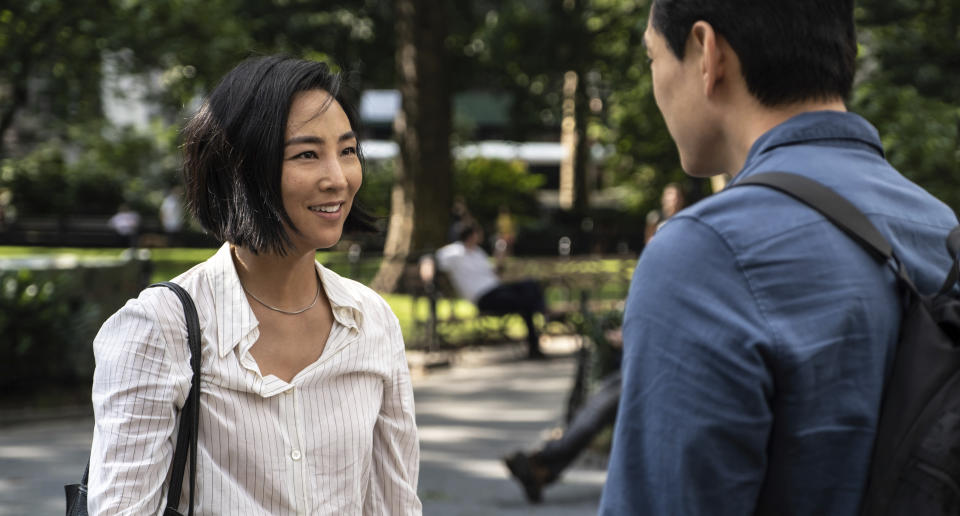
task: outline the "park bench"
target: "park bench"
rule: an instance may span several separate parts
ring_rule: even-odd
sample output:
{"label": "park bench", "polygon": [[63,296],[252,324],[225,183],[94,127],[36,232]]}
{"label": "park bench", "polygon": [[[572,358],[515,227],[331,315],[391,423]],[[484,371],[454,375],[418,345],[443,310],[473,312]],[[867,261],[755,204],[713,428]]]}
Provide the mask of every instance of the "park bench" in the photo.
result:
{"label": "park bench", "polygon": [[[602,313],[622,310],[635,262],[623,256],[595,256],[567,257],[509,258],[500,272],[502,281],[531,279],[540,283],[545,295],[546,307],[544,331],[549,334],[577,333],[578,322],[588,313]],[[523,337],[511,337],[509,329],[523,326],[518,314],[481,312],[471,305],[468,310],[461,310],[466,301],[459,297],[446,274],[436,269],[432,253],[425,253],[419,263],[407,265],[404,281],[408,290],[414,297],[414,306],[418,306],[421,298],[427,303],[427,311],[413,310],[418,336],[414,345],[430,350],[476,343],[508,342]]]}

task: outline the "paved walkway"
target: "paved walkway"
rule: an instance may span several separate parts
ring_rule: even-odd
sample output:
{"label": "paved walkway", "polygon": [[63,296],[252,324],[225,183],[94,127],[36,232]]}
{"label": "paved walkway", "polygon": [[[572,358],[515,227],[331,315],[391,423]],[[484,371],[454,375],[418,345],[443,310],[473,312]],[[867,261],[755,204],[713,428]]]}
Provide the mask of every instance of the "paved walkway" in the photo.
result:
{"label": "paved walkway", "polygon": [[[533,507],[527,504],[518,485],[510,479],[499,457],[514,449],[532,447],[561,420],[564,401],[571,384],[574,360],[565,356],[542,362],[520,361],[521,346],[462,352],[451,366],[413,377],[422,451],[420,490],[425,516],[594,515],[605,476],[602,467],[578,462],[559,483],[545,492],[545,503]],[[63,484],[77,482],[82,474],[93,424],[89,417],[73,417],[0,426],[0,516],[62,514],[64,509]],[[555,342],[545,347],[556,353],[566,353],[570,348]]]}
{"label": "paved walkway", "polygon": [[518,484],[512,481],[500,458],[512,450],[533,447],[554,427],[562,421],[564,404],[571,385],[575,364],[572,358],[557,358],[543,362],[518,360],[516,354],[524,351],[516,348],[511,350],[464,353],[453,367],[414,381],[418,422],[421,439],[421,471],[419,492],[424,505],[424,516],[483,516],[536,515],[565,516],[596,515],[599,498],[605,478],[604,468],[578,462],[556,485],[545,491],[543,504],[531,506],[527,503]]}

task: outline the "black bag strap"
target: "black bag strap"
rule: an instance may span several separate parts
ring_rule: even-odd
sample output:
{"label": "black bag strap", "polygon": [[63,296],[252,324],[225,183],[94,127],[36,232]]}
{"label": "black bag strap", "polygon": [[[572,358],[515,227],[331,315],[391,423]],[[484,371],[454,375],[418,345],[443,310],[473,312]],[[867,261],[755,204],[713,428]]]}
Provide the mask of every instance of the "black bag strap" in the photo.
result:
{"label": "black bag strap", "polygon": [[184,310],[190,350],[190,364],[193,372],[191,386],[187,399],[182,409],[175,452],[173,456],[171,478],[164,515],[180,515],[177,509],[180,499],[188,449],[190,453],[189,499],[188,514],[194,515],[197,444],[199,413],[201,345],[199,320],[195,305],[191,297],[182,287],[172,282],[161,282],[153,284],[148,287],[166,287],[173,291],[181,301]]}
{"label": "black bag strap", "polygon": [[913,292],[917,291],[903,264],[895,257],[890,243],[859,209],[842,196],[820,183],[800,175],[783,172],[765,172],[749,176],[735,183],[734,186],[759,185],[777,190],[798,200],[816,210],[859,244],[880,263],[888,263],[891,259],[895,263],[899,279]]}

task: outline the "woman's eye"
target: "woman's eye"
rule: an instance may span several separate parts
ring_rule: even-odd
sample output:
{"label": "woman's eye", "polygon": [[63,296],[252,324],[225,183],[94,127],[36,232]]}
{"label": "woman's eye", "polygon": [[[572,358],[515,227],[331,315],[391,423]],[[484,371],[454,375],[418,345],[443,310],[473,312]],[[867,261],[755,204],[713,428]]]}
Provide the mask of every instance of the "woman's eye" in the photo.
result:
{"label": "woman's eye", "polygon": [[304,151],[292,157],[291,159],[315,159],[318,157],[315,151]]}
{"label": "woman's eye", "polygon": [[342,151],[342,155],[356,155],[357,153],[357,147],[353,146],[352,146],[344,148]]}

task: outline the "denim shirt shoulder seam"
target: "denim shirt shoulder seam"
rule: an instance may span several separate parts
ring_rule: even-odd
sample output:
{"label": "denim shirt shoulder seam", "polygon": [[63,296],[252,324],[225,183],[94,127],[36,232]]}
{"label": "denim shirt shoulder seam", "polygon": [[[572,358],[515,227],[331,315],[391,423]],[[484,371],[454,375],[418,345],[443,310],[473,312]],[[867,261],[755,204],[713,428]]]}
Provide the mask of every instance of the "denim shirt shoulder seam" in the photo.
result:
{"label": "denim shirt shoulder seam", "polygon": [[717,236],[729,252],[740,274],[743,278],[751,295],[752,300],[755,304],[763,320],[764,325],[767,331],[771,336],[771,349],[779,355],[779,350],[782,346],[782,339],[770,321],[769,310],[759,295],[755,285],[740,259],[740,255],[736,251],[730,241],[714,226],[698,216],[691,214],[679,214],[678,217],[686,218],[704,227]]}

